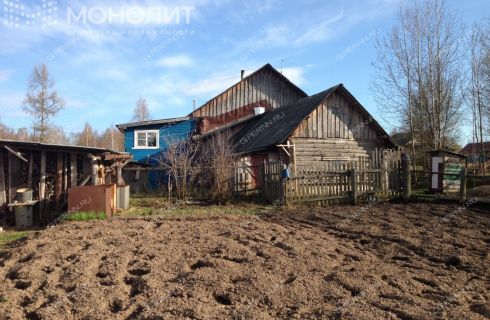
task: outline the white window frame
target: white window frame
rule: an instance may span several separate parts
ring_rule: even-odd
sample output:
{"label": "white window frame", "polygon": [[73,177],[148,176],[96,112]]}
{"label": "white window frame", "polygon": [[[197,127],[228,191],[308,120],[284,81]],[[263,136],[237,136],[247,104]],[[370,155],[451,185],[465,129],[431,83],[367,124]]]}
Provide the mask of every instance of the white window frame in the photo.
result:
{"label": "white window frame", "polygon": [[[159,130],[135,130],[134,133],[134,140],[133,149],[159,149]],[[156,141],[157,143],[155,147],[149,147],[148,144],[148,133],[156,133]],[[146,146],[138,146],[138,133],[145,133],[146,139]]]}

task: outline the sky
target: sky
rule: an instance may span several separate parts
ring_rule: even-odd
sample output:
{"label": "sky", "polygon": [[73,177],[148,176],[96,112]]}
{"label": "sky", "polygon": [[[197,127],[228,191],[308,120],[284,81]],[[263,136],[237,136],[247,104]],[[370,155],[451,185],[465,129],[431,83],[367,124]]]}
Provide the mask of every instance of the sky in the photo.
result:
{"label": "sky", "polygon": [[[53,124],[63,127],[67,134],[81,130],[86,121],[100,131],[114,124],[129,122],[136,102],[140,96],[147,100],[152,118],[157,119],[184,116],[193,110],[193,100],[199,106],[240,80],[240,70],[244,69],[247,75],[269,62],[308,94],[314,94],[339,83],[343,84],[389,132],[396,124],[385,118],[385,112],[377,107],[372,93],[369,88],[374,72],[372,64],[376,55],[374,44],[377,38],[383,37],[395,23],[400,4],[399,0],[325,0],[299,1],[271,0],[253,1],[217,0],[123,1],[19,0],[0,0],[0,121],[13,128],[30,127],[32,123],[30,116],[22,111],[22,102],[26,93],[28,80],[34,65],[45,63],[55,81],[55,88],[65,101],[65,108],[52,119]],[[459,14],[463,22],[469,26],[488,17],[490,12],[490,0],[448,0],[448,6]],[[471,132],[468,120],[461,119],[464,131],[463,143],[471,140]]]}

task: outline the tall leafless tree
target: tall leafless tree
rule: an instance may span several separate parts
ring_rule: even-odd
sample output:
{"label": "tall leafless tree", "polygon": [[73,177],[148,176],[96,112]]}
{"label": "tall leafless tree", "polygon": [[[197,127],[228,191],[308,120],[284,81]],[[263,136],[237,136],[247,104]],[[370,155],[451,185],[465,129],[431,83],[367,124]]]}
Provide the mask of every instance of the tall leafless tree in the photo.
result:
{"label": "tall leafless tree", "polygon": [[136,103],[135,110],[134,108],[132,121],[138,122],[143,121],[149,120],[150,119],[150,115],[147,102],[145,98],[140,97]]}
{"label": "tall leafless tree", "polygon": [[[423,2],[412,2],[406,7],[402,5],[398,18],[398,24],[391,30],[386,38],[378,41],[377,46],[378,55],[375,64],[376,73],[371,88],[382,111],[391,115],[391,119],[409,126],[413,138],[423,145],[425,149],[443,149],[458,137],[462,104],[462,51],[460,46],[464,39],[463,26],[456,15],[447,8],[444,0],[427,0]],[[412,154],[415,148],[412,143]]]}
{"label": "tall leafless tree", "polygon": [[97,133],[88,122],[86,122],[82,131],[75,136],[75,145],[82,146],[98,147],[97,146]]}
{"label": "tall leafless tree", "polygon": [[490,28],[481,24],[475,24],[471,31],[469,45],[470,43],[470,50],[469,61],[470,69],[469,86],[468,90],[469,94],[466,99],[472,114],[473,134],[473,140],[481,146],[477,150],[480,157],[480,169],[485,175],[485,149],[484,138],[487,134],[485,129],[486,123],[486,118],[489,108],[489,100],[487,97],[488,91],[486,79],[485,63],[489,55],[488,33],[490,32]]}
{"label": "tall leafless tree", "polygon": [[57,91],[53,89],[54,85],[54,81],[50,76],[47,68],[45,64],[40,64],[42,65],[35,66],[28,84],[28,92],[24,101],[24,111],[30,114],[34,117],[34,123],[33,127],[36,138],[41,142],[46,142],[46,136],[49,129],[49,119],[60,111],[64,105],[63,99],[58,95]]}

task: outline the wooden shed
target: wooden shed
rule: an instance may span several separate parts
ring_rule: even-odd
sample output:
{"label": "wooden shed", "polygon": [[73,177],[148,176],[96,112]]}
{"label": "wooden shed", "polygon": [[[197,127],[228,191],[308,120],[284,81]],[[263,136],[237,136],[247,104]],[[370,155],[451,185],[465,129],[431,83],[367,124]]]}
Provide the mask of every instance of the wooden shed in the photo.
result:
{"label": "wooden shed", "polygon": [[21,188],[28,188],[33,190],[33,199],[37,201],[34,223],[45,224],[55,217],[57,213],[64,209],[67,203],[67,192],[69,188],[88,184],[95,185],[109,183],[116,183],[123,184],[121,172],[122,167],[131,159],[130,155],[117,152],[110,150],[98,148],[29,142],[4,140],[0,140],[0,210],[4,215],[10,211],[8,205],[16,202],[16,191]]}

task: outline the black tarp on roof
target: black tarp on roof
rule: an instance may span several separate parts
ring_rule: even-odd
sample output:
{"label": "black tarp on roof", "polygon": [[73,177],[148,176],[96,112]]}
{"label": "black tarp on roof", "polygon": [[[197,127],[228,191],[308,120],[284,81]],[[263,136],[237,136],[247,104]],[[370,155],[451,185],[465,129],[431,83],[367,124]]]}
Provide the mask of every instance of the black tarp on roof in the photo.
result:
{"label": "black tarp on roof", "polygon": [[245,126],[234,135],[235,152],[239,153],[245,153],[257,151],[266,148],[270,146],[279,144],[287,139],[287,138],[294,130],[321,102],[341,85],[337,85],[319,93],[308,97],[303,98],[294,103],[271,110],[260,116],[255,117],[245,124]]}

